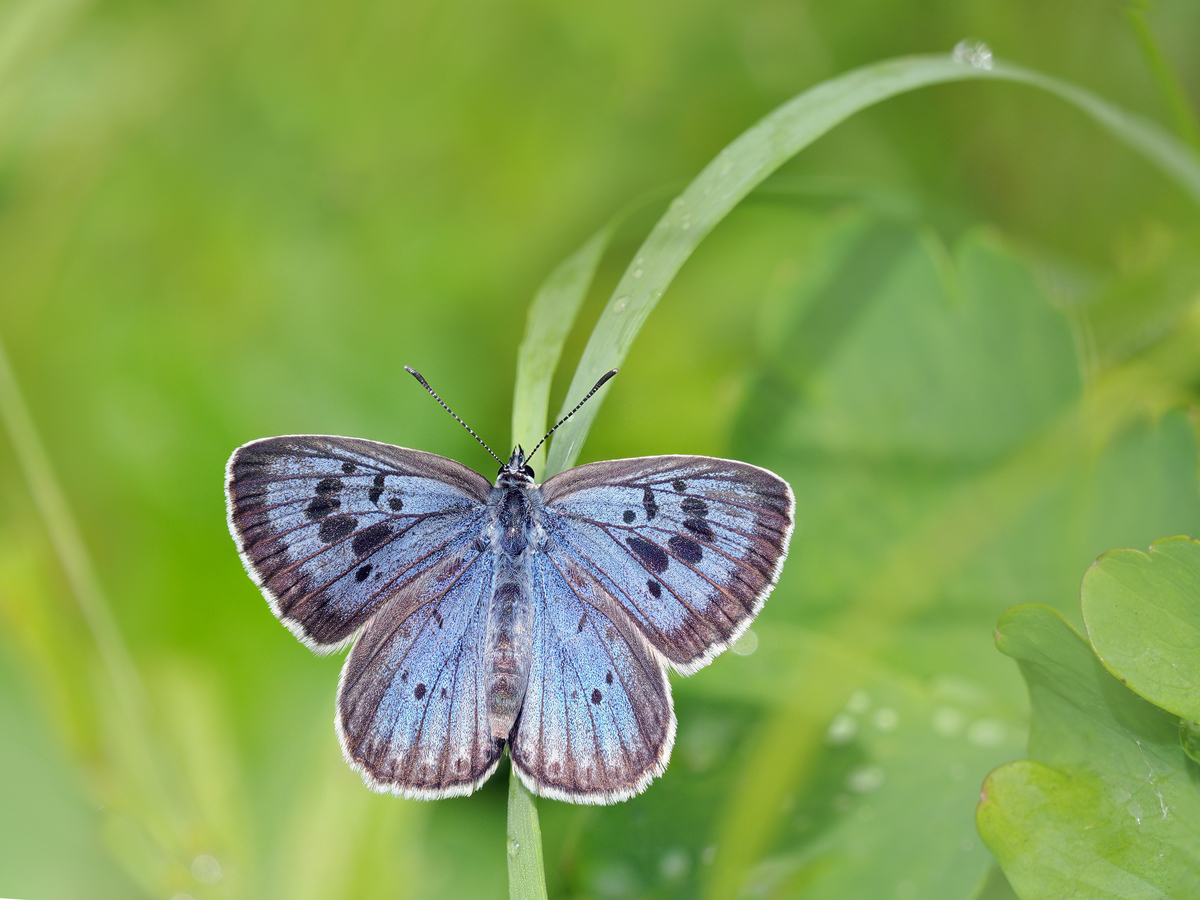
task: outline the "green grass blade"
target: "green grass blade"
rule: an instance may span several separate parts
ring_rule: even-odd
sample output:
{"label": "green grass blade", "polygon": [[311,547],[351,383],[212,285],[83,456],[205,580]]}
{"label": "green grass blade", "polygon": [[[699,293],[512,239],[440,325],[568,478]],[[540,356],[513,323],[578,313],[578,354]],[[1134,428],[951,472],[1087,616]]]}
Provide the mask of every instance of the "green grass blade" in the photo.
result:
{"label": "green grass blade", "polygon": [[[1019,67],[1001,64],[990,69],[978,68],[945,55],[899,58],[867,66],[819,84],[775,110],[725,148],[673,202],[642,245],[617,286],[589,340],[564,402],[564,413],[609,369],[620,365],[648,315],[697,245],[745,196],[787,160],[854,113],[886,99],[924,86],[973,79],[1005,80],[1039,87],[1075,105],[1108,131],[1156,163],[1200,204],[1200,162],[1182,143],[1155,124],[1125,112],[1079,87]],[[548,475],[569,467],[576,460],[603,398],[603,391],[559,430],[550,448],[546,469]]]}
{"label": "green grass blade", "polygon": [[[513,444],[531,448],[545,435],[551,384],[564,344],[595,275],[596,270],[616,228],[615,218],[554,269],[538,290],[529,310],[525,334],[519,351],[512,419]],[[532,465],[540,472],[545,450],[540,450]]]}
{"label": "green grass blade", "polygon": [[521,781],[515,771],[510,770],[507,822],[507,853],[510,900],[546,900],[547,896],[545,882],[541,835],[535,798]]}

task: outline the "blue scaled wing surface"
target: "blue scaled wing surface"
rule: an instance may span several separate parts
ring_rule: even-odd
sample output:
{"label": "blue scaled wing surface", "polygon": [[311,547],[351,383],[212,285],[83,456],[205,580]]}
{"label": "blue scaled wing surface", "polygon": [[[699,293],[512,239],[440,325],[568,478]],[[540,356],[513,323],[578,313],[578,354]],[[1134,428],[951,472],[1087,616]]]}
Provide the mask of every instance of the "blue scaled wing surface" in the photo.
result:
{"label": "blue scaled wing surface", "polygon": [[230,529],[247,570],[267,598],[275,615],[309,646],[322,653],[344,646],[362,632],[344,667],[339,691],[337,725],[345,756],[372,788],[405,796],[431,798],[469,793],[493,772],[502,749],[488,736],[483,635],[492,579],[492,558],[477,539],[483,530],[490,483],[469,468],[437,455],[359,439],[321,436],[291,436],[256,441],[237,449],[229,461],[226,484]]}
{"label": "blue scaled wing surface", "polygon": [[758,613],[781,572],[793,527],[794,501],[789,484],[767,470],[735,461],[693,456],[662,456],[588,464],[557,475],[543,484],[545,541],[534,565],[535,647],[529,686],[512,741],[512,761],[525,782],[539,794],[577,802],[608,803],[634,795],[665,769],[676,730],[666,666],[691,675],[737,639]]}

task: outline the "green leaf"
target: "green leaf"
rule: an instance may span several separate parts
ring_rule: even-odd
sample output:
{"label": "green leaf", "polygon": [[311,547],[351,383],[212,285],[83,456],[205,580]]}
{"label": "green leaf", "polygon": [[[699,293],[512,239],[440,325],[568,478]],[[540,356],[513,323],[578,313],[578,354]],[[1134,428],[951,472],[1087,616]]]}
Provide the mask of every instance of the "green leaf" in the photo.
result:
{"label": "green leaf", "polygon": [[978,828],[1022,900],[1071,896],[1122,898],[1192,897],[1200,887],[1200,796],[1179,741],[1176,718],[1125,688],[1098,661],[1086,641],[1054,609],[1027,604],[1007,611],[998,624],[998,649],[1017,660],[1028,685],[1033,708],[1028,760],[1003,766],[987,778],[977,816]]}
{"label": "green leaf", "polygon": [[[784,706],[791,717],[804,717],[803,686],[794,682],[795,659],[801,657],[849,690],[845,704],[827,724],[808,777],[796,785],[778,777],[763,784],[761,802],[785,809],[772,852],[751,870],[737,895],[747,897],[802,897],[813,900],[859,897],[969,897],[984,881],[993,861],[975,833],[973,817],[978,785],[988,771],[1021,751],[1025,736],[1020,714],[971,682],[951,676],[924,682],[856,653],[853,646],[779,624],[762,632],[754,655],[723,660],[723,672],[708,670],[679,685],[680,696],[751,697],[767,706]],[[692,722],[681,725],[681,744],[691,741]]]}
{"label": "green leaf", "polygon": [[1082,606],[1089,639],[1104,666],[1123,683],[1149,701],[1190,721],[1200,720],[1200,543],[1183,536],[1156,542],[1146,554],[1133,550],[1116,550],[1104,555],[1087,572],[1082,582]]}
{"label": "green leaf", "polygon": [[[564,412],[606,371],[621,364],[646,319],[695,248],[749,192],[794,155],[853,114],[890,97],[925,86],[954,81],[989,78],[1017,82],[1041,88],[1073,104],[1113,134],[1145,155],[1200,202],[1200,162],[1186,146],[1151,122],[1128,114],[1075,85],[1009,64],[986,69],[960,63],[948,55],[904,57],[866,66],[826,81],[783,104],[725,148],[675,200],[636,253],[592,333],[568,391]],[[603,399],[603,391],[561,428],[550,448],[547,471],[558,472],[574,464]]]}

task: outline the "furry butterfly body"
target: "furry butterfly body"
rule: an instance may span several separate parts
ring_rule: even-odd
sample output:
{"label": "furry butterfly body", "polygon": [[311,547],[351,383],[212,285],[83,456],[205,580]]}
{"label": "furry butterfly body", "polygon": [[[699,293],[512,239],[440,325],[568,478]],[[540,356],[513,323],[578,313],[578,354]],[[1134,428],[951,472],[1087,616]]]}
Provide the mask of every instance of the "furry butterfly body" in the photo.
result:
{"label": "furry butterfly body", "polygon": [[775,583],[787,552],[794,506],[790,487],[774,473],[743,463],[698,456],[666,456],[592,463],[536,483],[518,448],[493,484],[466,466],[433,454],[359,439],[295,435],[254,441],[233,452],[226,483],[230,529],[245,566],[281,620],[308,646],[322,653],[353,643],[338,686],[336,726],[345,757],[372,789],[425,799],[469,794],[491,775],[507,743],[516,773],[534,793],[574,803],[612,803],[635,795],[665,769],[676,732],[667,668],[690,674],[730,645],[752,621]]}

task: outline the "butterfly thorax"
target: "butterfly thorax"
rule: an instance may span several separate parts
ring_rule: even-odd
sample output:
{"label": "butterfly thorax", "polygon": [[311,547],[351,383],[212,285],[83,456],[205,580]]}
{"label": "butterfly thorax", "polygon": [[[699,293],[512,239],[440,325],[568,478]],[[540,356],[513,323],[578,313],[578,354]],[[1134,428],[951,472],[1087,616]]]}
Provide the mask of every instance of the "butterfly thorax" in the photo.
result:
{"label": "butterfly thorax", "polygon": [[494,740],[508,739],[524,699],[532,660],[533,634],[533,613],[531,559],[539,539],[541,492],[525,469],[523,455],[515,451],[513,460],[501,470],[488,501],[489,519],[487,540],[494,559],[493,589],[489,607],[486,642],[488,709],[490,729]]}

